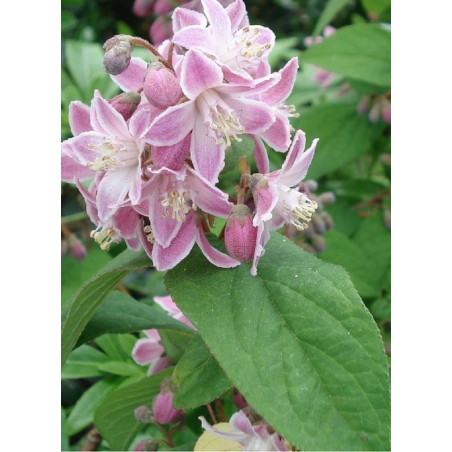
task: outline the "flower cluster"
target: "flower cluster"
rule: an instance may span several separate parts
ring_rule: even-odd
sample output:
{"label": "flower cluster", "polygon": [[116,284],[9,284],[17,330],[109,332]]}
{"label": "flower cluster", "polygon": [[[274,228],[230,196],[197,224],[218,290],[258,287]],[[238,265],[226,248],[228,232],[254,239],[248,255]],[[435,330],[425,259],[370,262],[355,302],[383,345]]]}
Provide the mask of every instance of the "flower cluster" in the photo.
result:
{"label": "flower cluster", "polygon": [[[292,58],[279,72],[272,72],[267,58],[274,46],[275,36],[269,28],[250,24],[243,0],[235,0],[226,6],[216,0],[201,0],[201,11],[180,7],[175,9],[172,18],[173,37],[156,48],[143,39],[124,35],[113,36],[105,44],[104,67],[124,93],[108,101],[96,90],[90,107],[76,101],[70,104],[69,119],[73,137],[62,143],[62,179],[77,185],[86,202],[88,214],[97,227],[90,235],[105,250],[123,238],[132,250],[144,248],[159,271],[170,269],[186,257],[196,242],[210,263],[223,268],[235,267],[243,261],[253,261],[251,273],[255,275],[270,231],[290,223],[300,230],[305,229],[317,205],[298,189],[312,159],[317,141],[305,152],[305,134],[299,130],[291,137],[290,117],[295,116],[294,107],[285,103],[294,85],[298,67],[297,58]],[[240,143],[244,134],[255,140],[254,156],[259,173],[250,175],[249,165],[241,165],[242,175],[235,200],[219,188],[219,176],[225,164],[225,156],[233,141]],[[229,256],[214,248],[205,237],[215,217],[229,218],[224,234]],[[278,152],[288,152],[282,168],[271,173],[265,143]],[[131,55],[135,46],[142,46],[153,52],[154,60],[150,63]]]}

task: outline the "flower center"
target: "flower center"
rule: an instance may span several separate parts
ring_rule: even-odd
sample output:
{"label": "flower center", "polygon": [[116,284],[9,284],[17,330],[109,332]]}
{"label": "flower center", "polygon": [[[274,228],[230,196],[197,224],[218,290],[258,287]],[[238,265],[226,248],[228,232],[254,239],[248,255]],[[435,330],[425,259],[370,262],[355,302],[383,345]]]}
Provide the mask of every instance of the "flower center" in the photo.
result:
{"label": "flower center", "polygon": [[289,222],[299,231],[302,231],[308,228],[308,224],[311,220],[313,212],[314,213],[318,206],[316,202],[308,198],[306,195],[295,190],[290,190],[290,194],[296,193],[296,198],[295,202],[291,202],[283,198],[283,206],[284,212],[288,217]]}
{"label": "flower center", "polygon": [[129,149],[123,144],[115,143],[105,140],[98,144],[88,144],[88,148],[97,151],[100,155],[95,158],[93,162],[88,162],[86,166],[95,171],[106,171],[109,169],[116,168],[119,166],[129,166],[134,164],[138,164],[137,157],[139,153],[137,148]]}
{"label": "flower center", "polygon": [[104,251],[105,251],[109,250],[111,242],[112,242],[113,238],[113,233],[114,231],[110,228],[105,228],[104,229],[102,225],[99,225],[95,230],[91,231],[90,236],[92,238],[99,244],[100,244],[100,248]]}
{"label": "flower center", "polygon": [[146,225],[143,229],[146,236],[147,241],[154,245],[155,242],[155,238],[152,232],[151,226],[150,225]]}
{"label": "flower center", "polygon": [[235,140],[238,142],[242,142],[241,138],[237,137],[237,134],[243,133],[244,127],[240,123],[238,119],[233,112],[223,112],[220,106],[211,106],[210,108],[216,121],[210,123],[210,128],[215,132],[216,138],[216,142],[218,145],[225,144],[228,148],[231,144],[231,140]]}
{"label": "flower center", "polygon": [[271,44],[267,42],[263,43],[256,42],[257,39],[261,34],[260,30],[256,27],[251,26],[247,26],[237,32],[235,36],[235,40],[241,49],[241,56],[246,59],[253,59],[257,58],[260,59],[265,51],[271,48]]}
{"label": "flower center", "polygon": [[186,215],[189,211],[185,197],[185,192],[181,193],[175,189],[168,194],[167,193],[166,197],[160,202],[164,209],[163,214],[164,217],[168,217],[170,214],[169,209],[171,209],[171,219],[181,222],[185,221]]}

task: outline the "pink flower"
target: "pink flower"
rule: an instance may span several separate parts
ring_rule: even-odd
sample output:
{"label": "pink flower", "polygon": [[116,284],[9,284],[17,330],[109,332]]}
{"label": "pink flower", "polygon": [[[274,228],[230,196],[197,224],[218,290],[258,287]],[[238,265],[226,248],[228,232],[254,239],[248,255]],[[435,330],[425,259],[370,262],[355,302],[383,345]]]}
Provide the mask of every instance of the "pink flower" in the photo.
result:
{"label": "pink flower", "polygon": [[231,431],[223,431],[211,426],[203,417],[199,417],[203,428],[218,437],[234,442],[238,443],[242,446],[241,450],[250,451],[287,451],[288,449],[283,439],[276,433],[270,434],[266,426],[262,424],[253,426],[242,410],[231,417],[229,424],[232,428]]}
{"label": "pink flower", "polygon": [[266,130],[276,119],[270,107],[263,102],[246,97],[265,91],[279,80],[279,74],[272,74],[255,81],[253,87],[242,85],[227,84],[223,82],[223,72],[217,64],[200,51],[192,49],[186,53],[182,62],[180,80],[182,90],[188,101],[169,108],[156,117],[144,135],[150,144],[158,146],[166,146],[181,142],[192,130],[190,154],[195,169],[210,182],[216,183],[220,172],[224,165],[224,152],[233,139],[242,141],[237,135],[244,133],[251,134],[258,134]]}
{"label": "pink flower", "polygon": [[164,349],[160,342],[160,335],[156,329],[144,330],[143,332],[148,338],[138,339],[132,351],[132,357],[136,363],[143,366],[150,365],[147,375],[152,375],[166,368],[170,363],[169,357],[162,356]]}
{"label": "pink flower", "polygon": [[300,230],[305,229],[313,213],[317,207],[316,203],[310,200],[306,194],[293,188],[301,182],[305,176],[313,157],[318,140],[314,140],[310,148],[304,153],[306,140],[304,132],[297,130],[284,163],[281,169],[267,174],[252,174],[250,181],[250,186],[254,199],[256,212],[252,224],[258,228],[255,250],[251,274],[256,275],[257,271],[257,264],[260,258],[264,253],[264,247],[269,238],[269,231],[278,229],[285,224],[291,224]]}
{"label": "pink flower", "polygon": [[184,416],[184,412],[181,410],[173,408],[173,399],[174,397],[172,392],[164,389],[165,384],[163,381],[159,394],[154,398],[152,408],[154,419],[156,423],[163,424],[167,424],[172,423]]}
{"label": "pink flower", "polygon": [[169,295],[168,296],[160,297],[157,296],[153,298],[155,302],[165,310],[170,316],[179,321],[194,329],[196,329],[192,324],[188,318],[182,313],[176,304]]}
{"label": "pink flower", "polygon": [[140,137],[149,123],[149,111],[144,110],[136,111],[127,124],[123,116],[96,91],[92,103],[90,111],[90,125],[93,131],[85,131],[73,138],[67,140],[62,143],[62,168],[63,180],[71,182],[92,178],[97,174],[103,175],[98,180],[96,196],[96,201],[99,217],[102,222],[106,222],[115,212],[118,207],[128,201],[134,205],[139,201],[141,194],[141,156],[145,143]]}

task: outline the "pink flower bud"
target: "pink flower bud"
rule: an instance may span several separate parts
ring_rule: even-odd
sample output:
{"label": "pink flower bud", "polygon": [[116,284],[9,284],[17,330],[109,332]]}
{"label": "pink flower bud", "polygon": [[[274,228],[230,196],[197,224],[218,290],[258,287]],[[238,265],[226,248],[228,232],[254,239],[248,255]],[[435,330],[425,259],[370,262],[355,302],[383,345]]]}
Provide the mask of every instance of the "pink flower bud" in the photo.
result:
{"label": "pink flower bud", "polygon": [[169,13],[172,9],[171,1],[169,0],[157,0],[154,6],[154,13],[158,15],[164,15]]}
{"label": "pink flower bud", "polygon": [[224,235],[226,248],[231,256],[242,262],[247,262],[252,260],[254,255],[256,244],[257,228],[252,225],[253,217],[250,210],[246,205],[240,204],[232,207],[232,211],[227,221]]}
{"label": "pink flower bud", "polygon": [[74,258],[74,259],[81,260],[85,258],[86,254],[86,249],[85,247],[79,239],[73,234],[69,236],[68,241],[68,246],[71,253]]}
{"label": "pink flower bud", "polygon": [[381,110],[381,106],[380,102],[376,101],[370,110],[368,117],[370,122],[374,123],[378,122],[380,118]]}
{"label": "pink flower bud", "polygon": [[383,121],[390,125],[391,122],[391,104],[389,100],[385,98],[383,98],[381,102],[381,113]]}
{"label": "pink flower bud", "polygon": [[155,107],[163,110],[178,103],[183,94],[178,80],[172,71],[168,70],[162,63],[156,62],[150,64],[149,69],[146,75],[143,87],[143,91],[149,102]]}
{"label": "pink flower bud", "polygon": [[359,114],[363,114],[367,112],[368,111],[370,107],[370,103],[371,97],[370,95],[363,95],[360,100],[360,101],[357,106],[357,111]]}
{"label": "pink flower bud", "polygon": [[155,421],[161,424],[168,424],[174,422],[183,416],[184,414],[183,410],[178,410],[173,407],[173,392],[165,392],[163,390],[154,398],[153,405],[153,412]]}
{"label": "pink flower bud", "polygon": [[137,452],[153,451],[157,451],[159,447],[159,442],[156,440],[154,440],[151,438],[147,439],[143,440],[145,441],[141,441],[135,446],[134,451]]}
{"label": "pink flower bud", "polygon": [[154,0],[135,0],[133,7],[133,11],[136,15],[141,16],[146,16],[152,13],[153,9]]}
{"label": "pink flower bud", "polygon": [[236,390],[234,390],[233,395],[233,402],[236,407],[240,409],[246,408],[248,405],[243,395]]}
{"label": "pink flower bud", "polygon": [[133,114],[137,108],[141,100],[141,95],[134,91],[129,91],[118,95],[108,101],[124,118],[127,121]]}
{"label": "pink flower bud", "polygon": [[108,73],[112,75],[117,75],[123,72],[129,65],[133,48],[129,41],[129,37],[125,35],[117,35],[106,41],[103,47],[105,51],[105,54],[103,60],[103,66]]}
{"label": "pink flower bud", "polygon": [[161,43],[172,36],[171,23],[168,18],[160,16],[153,22],[150,28],[150,37],[152,42],[156,45]]}

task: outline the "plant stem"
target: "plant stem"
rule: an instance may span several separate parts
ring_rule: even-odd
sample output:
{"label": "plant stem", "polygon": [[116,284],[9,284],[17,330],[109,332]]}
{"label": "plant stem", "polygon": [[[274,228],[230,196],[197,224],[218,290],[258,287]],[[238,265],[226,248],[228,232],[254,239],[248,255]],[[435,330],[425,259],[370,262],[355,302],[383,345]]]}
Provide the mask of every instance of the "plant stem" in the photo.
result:
{"label": "plant stem", "polygon": [[167,439],[168,445],[172,448],[176,447],[174,445],[174,443],[172,437],[172,435],[160,424],[156,422],[155,423],[155,424],[165,437]]}
{"label": "plant stem", "polygon": [[223,407],[222,403],[221,398],[217,398],[214,402],[219,419],[221,422],[227,422],[227,420]]}
{"label": "plant stem", "polygon": [[206,404],[206,406],[208,410],[212,420],[213,424],[217,424],[218,422],[215,417],[213,410],[210,404],[208,404],[210,403]]}

